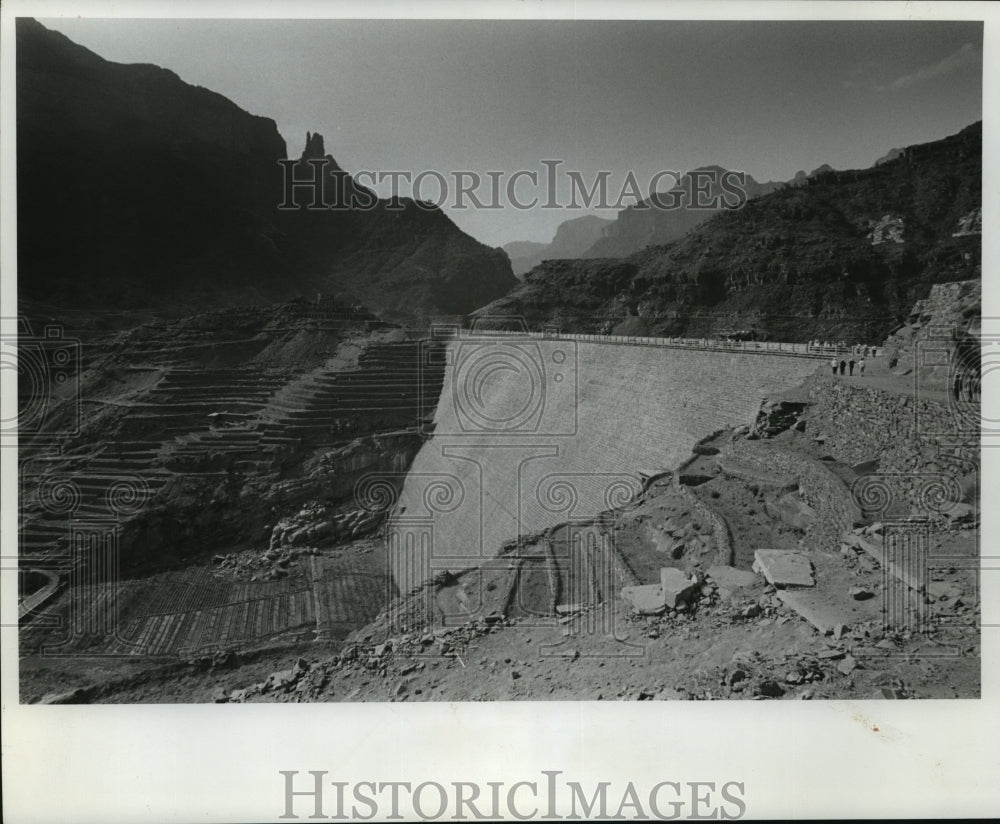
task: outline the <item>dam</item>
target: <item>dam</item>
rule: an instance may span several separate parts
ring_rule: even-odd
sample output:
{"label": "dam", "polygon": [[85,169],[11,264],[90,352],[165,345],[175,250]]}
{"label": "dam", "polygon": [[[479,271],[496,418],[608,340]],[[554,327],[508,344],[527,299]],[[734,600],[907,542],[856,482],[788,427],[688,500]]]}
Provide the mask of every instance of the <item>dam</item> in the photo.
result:
{"label": "dam", "polygon": [[537,535],[563,522],[580,522],[628,502],[641,491],[643,478],[674,469],[688,458],[696,442],[724,428],[753,423],[764,399],[796,386],[825,362],[798,344],[739,343],[713,348],[654,338],[611,338],[607,336],[464,332],[426,352],[427,367],[445,368],[443,383],[433,416],[432,432],[419,451],[400,488],[390,490],[385,478],[369,477],[356,490],[362,505],[388,508],[387,540],[392,574],[402,594],[444,570],[453,573],[482,564],[520,536]]}

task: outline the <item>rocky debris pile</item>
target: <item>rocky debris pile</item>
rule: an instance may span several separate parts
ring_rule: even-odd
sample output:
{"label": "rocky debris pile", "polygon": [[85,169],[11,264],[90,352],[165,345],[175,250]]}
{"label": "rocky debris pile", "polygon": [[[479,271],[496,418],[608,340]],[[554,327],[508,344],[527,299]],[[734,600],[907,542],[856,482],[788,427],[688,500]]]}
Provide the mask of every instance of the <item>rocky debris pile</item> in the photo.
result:
{"label": "rocky debris pile", "polygon": [[679,621],[692,621],[699,615],[716,617],[728,623],[745,621],[776,615],[781,603],[770,594],[750,599],[744,598],[746,591],[760,586],[760,580],[753,573],[722,565],[715,565],[709,569],[707,575],[697,571],[689,577],[674,568],[661,569],[661,584],[622,588],[621,596],[631,608],[626,620],[642,626],[647,637],[656,638],[668,627]]}
{"label": "rocky debris pile", "polygon": [[[335,680],[352,673],[382,680],[389,691],[388,701],[406,700],[411,692],[412,676],[444,661],[450,664],[456,662],[464,668],[466,663],[463,657],[470,643],[484,636],[501,631],[517,622],[497,614],[491,614],[456,627],[431,629],[391,637],[379,643],[348,642],[338,654],[328,659],[310,662],[300,657],[292,667],[271,673],[265,680],[243,688],[218,692],[212,699],[218,703],[243,702],[257,698],[269,701],[314,701],[325,695],[350,699],[355,696],[337,696]],[[420,694],[420,688],[413,687],[412,694]]]}
{"label": "rocky debris pile", "polygon": [[669,555],[673,559],[690,558],[697,559],[715,550],[711,527],[704,524],[696,517],[697,513],[686,512],[679,515],[674,515],[650,527],[660,536],[654,536],[654,542],[657,548]]}
{"label": "rocky debris pile", "polygon": [[292,667],[271,673],[264,681],[253,684],[249,687],[230,690],[219,688],[213,693],[212,700],[216,703],[241,703],[257,696],[267,696],[269,700],[294,700],[294,696],[302,696],[308,693],[316,694],[325,686],[329,678],[321,662],[308,662],[303,658],[299,658]]}
{"label": "rocky debris pile", "polygon": [[[837,639],[825,639],[813,649],[780,653],[742,649],[736,651],[726,665],[692,671],[686,680],[676,684],[669,697],[696,700],[741,699],[745,700],[830,698],[855,693],[861,698],[907,699],[920,697],[916,691],[908,687],[892,670],[893,662],[899,660],[913,636],[886,634],[873,622],[864,622]],[[789,621],[777,599],[765,594],[760,599],[737,605],[739,614],[747,614],[745,621]]]}
{"label": "rocky debris pile", "polygon": [[759,438],[769,438],[798,425],[807,403],[781,400],[766,401],[759,411],[751,433]]}
{"label": "rocky debris pile", "polygon": [[[775,654],[760,650],[737,649],[727,665],[693,670],[683,679],[669,688],[661,684],[640,690],[636,700],[801,699],[840,696],[845,691],[859,690],[859,697],[913,698],[918,696],[895,677],[882,670],[905,651],[906,644],[917,636],[906,634],[885,634],[875,622],[868,621],[844,630],[837,638],[821,638],[814,649]],[[690,610],[656,616],[631,615],[626,620],[646,638],[668,644],[679,637],[698,637],[706,632],[718,631],[727,624],[779,625],[795,619],[772,586],[760,594],[750,597],[708,598],[698,617]],[[873,687],[873,695],[863,692]]]}
{"label": "rocky debris pile", "polygon": [[376,528],[381,521],[381,515],[361,509],[355,509],[333,514],[330,507],[320,502],[313,501],[305,504],[296,514],[282,518],[271,530],[269,545],[270,549],[293,546],[304,547],[322,547],[366,534]]}
{"label": "rocky debris pile", "polygon": [[289,547],[282,549],[270,549],[260,552],[253,550],[214,555],[212,559],[220,571],[242,578],[248,577],[251,582],[275,580],[290,575],[302,558],[319,554],[319,550],[313,547],[294,548]]}
{"label": "rocky debris pile", "polygon": [[[931,616],[942,619],[963,618],[970,621],[975,620],[978,602],[968,571],[956,566],[935,565],[928,567],[926,577],[911,571],[909,564],[896,562],[890,557],[886,557],[883,524],[877,523],[844,534],[840,547],[841,555],[846,563],[864,575],[873,575],[885,567],[890,575],[910,590],[915,609],[921,604],[927,606]],[[871,586],[852,587],[849,594],[858,601],[874,597],[881,588],[881,581],[874,581]]]}
{"label": "rocky debris pile", "polygon": [[623,587],[620,594],[636,614],[643,616],[692,611],[697,605],[710,603],[717,588],[706,579],[703,574],[697,572],[689,576],[676,568],[665,567],[660,569],[660,583],[656,584],[629,586]]}

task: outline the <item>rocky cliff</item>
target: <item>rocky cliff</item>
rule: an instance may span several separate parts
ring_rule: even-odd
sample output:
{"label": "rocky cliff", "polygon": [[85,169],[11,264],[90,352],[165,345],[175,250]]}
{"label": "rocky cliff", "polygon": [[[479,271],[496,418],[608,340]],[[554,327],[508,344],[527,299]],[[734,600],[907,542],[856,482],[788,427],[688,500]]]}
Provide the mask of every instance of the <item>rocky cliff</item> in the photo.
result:
{"label": "rocky cliff", "polygon": [[522,287],[481,310],[479,314],[522,315],[532,324],[555,322],[575,331],[593,332],[611,329],[633,314],[643,319],[651,334],[702,336],[728,329],[752,329],[773,339],[880,341],[908,316],[915,301],[926,298],[932,284],[980,278],[981,245],[975,217],[981,207],[982,124],[976,123],[945,139],[908,148],[896,158],[862,171],[818,171],[802,182],[750,200],[740,210],[720,212],[674,243],[649,247],[620,260],[548,261],[528,274]]}
{"label": "rocky cliff", "polygon": [[[184,314],[226,305],[259,303],[318,293],[337,293],[364,302],[377,311],[403,316],[466,312],[501,295],[516,284],[505,256],[465,235],[439,210],[427,210],[410,201],[391,204],[381,200],[366,210],[282,210],[285,144],[272,119],[251,115],[220,94],[186,83],[172,72],[153,66],[111,63],[29,18],[17,22],[18,239],[21,310],[57,312],[62,307],[102,312],[137,309]],[[323,137],[309,134],[304,158],[324,157]],[[328,176],[340,172],[331,158]]]}
{"label": "rocky cliff", "polygon": [[594,215],[587,215],[563,222],[559,225],[552,241],[548,244],[521,241],[506,244],[503,248],[510,258],[514,274],[519,278],[546,259],[572,259],[584,256],[593,245],[601,238],[602,233],[614,222]]}

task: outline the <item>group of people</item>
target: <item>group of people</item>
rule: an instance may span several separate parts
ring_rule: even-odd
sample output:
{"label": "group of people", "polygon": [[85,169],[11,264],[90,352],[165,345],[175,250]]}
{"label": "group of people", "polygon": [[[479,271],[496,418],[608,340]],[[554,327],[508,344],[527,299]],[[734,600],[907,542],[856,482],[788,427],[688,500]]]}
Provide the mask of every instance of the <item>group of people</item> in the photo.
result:
{"label": "group of people", "polygon": [[839,373],[842,377],[848,369],[848,376],[853,376],[856,366],[859,371],[859,376],[864,376],[866,363],[864,354],[856,362],[854,354],[848,359],[840,359],[834,358],[830,361],[832,369],[833,375],[837,375],[839,368]]}
{"label": "group of people", "polygon": [[825,352],[849,353],[860,358],[866,358],[870,356],[874,359],[877,355],[877,347],[860,344],[856,344],[849,346],[845,341],[835,342],[814,340],[809,343],[810,349],[814,351]]}

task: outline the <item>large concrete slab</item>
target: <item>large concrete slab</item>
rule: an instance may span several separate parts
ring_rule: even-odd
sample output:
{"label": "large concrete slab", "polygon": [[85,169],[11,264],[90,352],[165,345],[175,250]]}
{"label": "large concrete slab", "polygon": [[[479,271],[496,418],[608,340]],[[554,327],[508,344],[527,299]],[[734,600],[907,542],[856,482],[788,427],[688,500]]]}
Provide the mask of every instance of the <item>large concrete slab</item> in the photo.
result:
{"label": "large concrete slab", "polygon": [[779,589],[789,587],[811,587],[816,583],[812,573],[812,564],[803,553],[793,550],[771,549],[757,549],[755,553],[754,569],[759,572],[773,585]]}
{"label": "large concrete slab", "polygon": [[839,605],[826,595],[814,590],[779,590],[777,594],[780,599],[824,635],[832,634],[838,624],[849,627],[855,616],[847,609]]}

